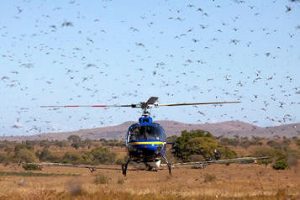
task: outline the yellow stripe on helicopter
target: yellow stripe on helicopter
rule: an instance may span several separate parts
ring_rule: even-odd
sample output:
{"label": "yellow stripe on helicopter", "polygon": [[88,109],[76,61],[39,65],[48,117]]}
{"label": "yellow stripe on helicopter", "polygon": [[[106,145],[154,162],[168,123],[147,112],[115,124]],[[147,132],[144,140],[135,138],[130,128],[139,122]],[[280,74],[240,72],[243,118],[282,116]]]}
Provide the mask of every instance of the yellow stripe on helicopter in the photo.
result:
{"label": "yellow stripe on helicopter", "polygon": [[166,144],[166,142],[156,141],[148,141],[146,142],[131,142],[128,144],[135,145],[148,145],[146,144],[155,145],[153,144],[157,145],[161,145]]}

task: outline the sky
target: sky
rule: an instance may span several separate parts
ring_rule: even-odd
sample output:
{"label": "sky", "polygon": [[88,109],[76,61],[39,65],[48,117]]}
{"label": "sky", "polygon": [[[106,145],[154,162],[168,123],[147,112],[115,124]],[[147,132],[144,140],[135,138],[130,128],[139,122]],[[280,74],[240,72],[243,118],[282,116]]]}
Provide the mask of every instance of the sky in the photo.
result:
{"label": "sky", "polygon": [[145,101],[152,96],[158,96],[160,103],[227,101],[240,100],[240,104],[217,106],[164,107],[152,109],[151,113],[155,120],[174,120],[187,123],[210,123],[237,120],[264,127],[299,122],[300,118],[300,0],[253,0],[201,1],[163,0],[141,1],[93,0],[89,1],[79,0],[64,1],[58,0],[2,1],[0,9],[0,92],[1,99],[0,112],[0,135],[26,135],[50,132],[59,132],[115,125],[128,121],[136,121],[141,114],[141,110],[125,108],[96,109],[92,108],[64,109],[47,109],[39,107],[44,105],[97,104],[130,104]]}

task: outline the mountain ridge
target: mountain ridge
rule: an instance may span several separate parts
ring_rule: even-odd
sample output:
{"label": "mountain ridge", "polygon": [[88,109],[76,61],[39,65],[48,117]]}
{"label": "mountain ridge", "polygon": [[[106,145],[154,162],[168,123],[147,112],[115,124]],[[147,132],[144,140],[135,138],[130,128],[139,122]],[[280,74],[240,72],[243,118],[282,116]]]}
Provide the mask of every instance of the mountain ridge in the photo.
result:
{"label": "mountain ridge", "polygon": [[[199,129],[211,132],[214,136],[224,136],[229,137],[238,136],[243,137],[247,136],[250,137],[254,136],[263,137],[268,137],[268,138],[277,136],[282,137],[291,137],[300,136],[300,123],[287,124],[278,126],[268,127],[261,127],[248,123],[240,121],[228,121],[215,123],[193,124],[167,120],[155,121],[162,125],[166,132],[167,136],[176,135],[180,135],[181,131],[185,130],[189,131]],[[126,133],[128,128],[131,124],[136,122],[128,121],[118,125],[110,126],[88,129],[82,129],[77,131],[44,133],[40,134],[25,136],[4,136],[0,137],[0,140],[18,141],[31,140],[63,140],[67,139],[71,135],[77,135],[85,139],[93,139],[93,140],[102,138],[107,139],[124,139]]]}

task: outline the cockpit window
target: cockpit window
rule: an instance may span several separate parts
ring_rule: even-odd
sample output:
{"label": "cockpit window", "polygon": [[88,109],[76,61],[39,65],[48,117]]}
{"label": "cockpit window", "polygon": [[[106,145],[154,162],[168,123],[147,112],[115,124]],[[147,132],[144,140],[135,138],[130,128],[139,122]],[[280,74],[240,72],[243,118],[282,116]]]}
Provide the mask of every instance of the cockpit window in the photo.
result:
{"label": "cockpit window", "polygon": [[129,130],[128,135],[128,142],[131,142],[143,140],[165,140],[165,134],[163,129],[159,126],[136,126]]}

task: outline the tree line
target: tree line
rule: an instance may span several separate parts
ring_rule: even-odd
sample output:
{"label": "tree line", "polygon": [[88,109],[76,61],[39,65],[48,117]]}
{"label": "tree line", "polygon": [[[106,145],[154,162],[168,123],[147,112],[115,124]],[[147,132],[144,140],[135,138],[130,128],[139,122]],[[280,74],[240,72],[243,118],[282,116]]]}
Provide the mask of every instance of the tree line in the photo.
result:
{"label": "tree line", "polygon": [[[183,162],[215,159],[217,151],[221,159],[235,158],[241,156],[269,156],[272,158],[261,163],[262,164],[268,164],[272,163],[274,169],[285,169],[289,167],[297,165],[300,154],[300,139],[296,137],[292,138],[281,138],[269,139],[257,137],[242,137],[236,136],[229,138],[223,136],[219,137],[215,137],[209,132],[201,130],[193,130],[191,131],[182,131],[181,136],[172,136],[167,138],[168,142],[172,143],[172,147],[168,147],[168,154],[173,156],[176,162]],[[119,152],[126,151],[124,141],[116,140],[105,140],[107,139],[93,140],[83,139],[76,135],[70,135],[67,140],[61,141],[52,141],[48,140],[15,142],[9,141],[0,141],[0,163],[6,164],[15,163],[49,162],[75,164],[88,164],[92,165],[105,164],[121,164],[127,158]],[[239,149],[245,149],[248,155],[240,155],[235,151]]]}

